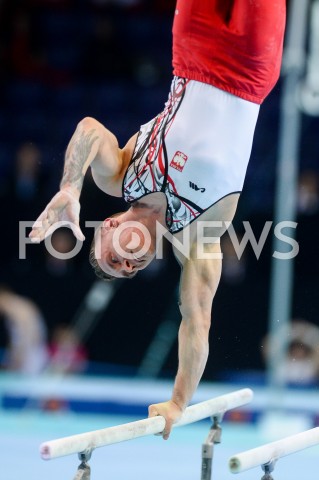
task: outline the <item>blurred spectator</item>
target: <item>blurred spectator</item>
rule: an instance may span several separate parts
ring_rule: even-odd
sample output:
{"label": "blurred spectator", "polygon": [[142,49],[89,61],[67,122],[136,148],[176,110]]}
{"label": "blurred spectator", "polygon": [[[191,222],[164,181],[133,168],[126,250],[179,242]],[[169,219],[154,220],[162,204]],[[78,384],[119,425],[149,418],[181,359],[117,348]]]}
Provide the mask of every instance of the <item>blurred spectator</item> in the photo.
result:
{"label": "blurred spectator", "polygon": [[85,348],[81,343],[74,329],[68,325],[60,324],[54,330],[52,340],[50,344],[50,358],[49,371],[57,373],[77,373],[82,372],[85,370],[87,363],[87,352]]}
{"label": "blurred spectator", "polygon": [[41,153],[38,147],[31,143],[22,144],[17,151],[16,160],[14,184],[14,191],[16,198],[22,201],[27,201],[33,198],[34,196],[39,194],[39,190],[44,187],[41,183],[41,171],[40,167],[41,163]]}
{"label": "blurred spectator", "polygon": [[[54,85],[63,84],[71,79],[71,72],[64,69],[58,68],[49,61],[48,57],[47,46],[45,40],[45,30],[42,30],[41,15],[38,19],[38,11],[41,6],[45,6],[45,2],[39,6],[31,2],[12,2],[7,4],[5,11],[7,36],[6,55],[9,72],[14,78],[22,79],[28,81],[37,81],[44,82],[49,85]],[[46,7],[52,9],[54,5],[47,4]],[[50,15],[50,11],[46,13]]]}
{"label": "blurred spectator", "polygon": [[298,187],[298,194],[297,205],[298,213],[304,215],[312,215],[318,213],[319,209],[319,176],[317,172],[312,170],[307,170],[302,172],[299,178]]}
{"label": "blurred spectator", "polygon": [[[223,261],[222,277],[223,281],[229,284],[238,284],[244,281],[246,274],[246,265],[245,254],[244,251],[239,259],[236,252],[230,236],[226,233],[222,238],[221,243],[222,247]],[[238,243],[240,243],[242,239],[237,236],[238,240]]]}
{"label": "blurred spectator", "polygon": [[161,78],[161,74],[159,66],[154,60],[154,59],[149,56],[145,55],[138,55],[134,60],[134,73],[133,71],[135,81],[141,86],[146,88],[151,87],[159,83]]}
{"label": "blurred spectator", "polygon": [[319,243],[319,176],[317,172],[313,170],[305,170],[300,175],[298,184],[297,199],[297,240],[299,243],[299,252],[296,259],[296,270],[297,276],[296,280],[298,281],[298,276],[302,276],[302,282],[308,281],[316,281],[319,273],[319,257],[317,251]]}
{"label": "blurred spectator", "polygon": [[49,179],[48,172],[43,168],[42,161],[42,153],[39,147],[35,144],[31,142],[26,142],[17,147],[14,166],[7,176],[2,192],[3,200],[11,205],[11,214],[16,213],[18,219],[32,219],[38,210],[39,206],[45,203],[50,197],[51,193],[49,187]]}
{"label": "blurred spectator", "polygon": [[[77,310],[79,305],[91,284],[95,279],[86,254],[81,247],[81,242],[75,244],[75,239],[70,229],[65,227],[57,230],[46,241],[43,245],[41,252],[34,253],[34,260],[31,264],[31,270],[26,271],[18,270],[19,278],[15,281],[15,285],[19,285],[19,288],[31,294],[36,300],[44,312],[48,327],[51,332],[57,323],[61,318],[69,320],[73,318]],[[27,260],[21,260],[20,264],[28,262],[33,245],[27,245]],[[76,254],[76,250],[72,251],[75,245],[82,249]],[[29,278],[32,279],[28,285]]]}
{"label": "blurred spectator", "polygon": [[[292,320],[288,335],[288,347],[286,360],[283,364],[279,366],[281,375],[290,386],[310,386],[319,384],[319,328],[315,325],[302,319],[298,320]],[[263,356],[266,364],[270,353],[269,342],[268,335],[263,342]]]}
{"label": "blurred spectator", "polygon": [[72,252],[75,245],[75,238],[69,228],[60,228],[53,233],[50,239],[49,248],[52,248],[52,252],[46,250],[45,269],[52,277],[59,277],[68,275],[74,271],[74,258]]}
{"label": "blurred spectator", "polygon": [[48,352],[46,342],[46,328],[44,320],[41,313],[36,305],[29,299],[21,296],[13,292],[7,287],[0,287],[0,314],[3,316],[8,334],[9,342],[6,348],[3,367],[8,370],[25,374],[37,374],[43,371],[47,363],[48,357]]}
{"label": "blurred spectator", "polygon": [[40,49],[40,42],[35,41],[34,37],[34,30],[32,27],[32,18],[29,12],[26,9],[20,8],[15,12],[13,19],[12,32],[12,37],[10,47],[10,56],[13,73],[20,77],[29,78],[42,78],[45,66],[43,56]]}
{"label": "blurred spectator", "polygon": [[5,263],[18,258],[19,234],[19,221],[30,221],[35,220],[35,216],[38,211],[39,207],[44,206],[51,193],[49,186],[49,177],[46,172],[42,167],[42,156],[41,151],[37,145],[28,142],[19,146],[17,150],[14,166],[5,179],[0,194],[0,203],[4,206],[1,218],[2,224],[7,227],[3,230],[4,235],[10,235],[9,239],[1,235],[1,252],[0,257]]}
{"label": "blurred spectator", "polygon": [[83,57],[81,61],[81,73],[83,77],[90,80],[99,82],[116,78],[129,78],[131,70],[131,63],[127,47],[123,38],[123,34],[120,20],[121,19],[104,13],[94,16],[94,24],[89,40],[83,53]]}

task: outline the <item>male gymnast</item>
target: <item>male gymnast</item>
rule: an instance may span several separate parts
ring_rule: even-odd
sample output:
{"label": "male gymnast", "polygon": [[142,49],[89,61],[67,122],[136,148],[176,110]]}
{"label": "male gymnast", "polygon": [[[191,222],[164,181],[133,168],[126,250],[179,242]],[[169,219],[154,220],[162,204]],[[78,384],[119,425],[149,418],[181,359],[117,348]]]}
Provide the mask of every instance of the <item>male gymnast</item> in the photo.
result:
{"label": "male gymnast", "polygon": [[[104,279],[132,277],[151,262],[156,253],[156,223],[166,227],[172,235],[181,241],[185,232],[190,237],[189,256],[173,247],[175,255],[181,267],[179,306],[182,318],[178,336],[179,342],[179,363],[171,398],[167,401],[149,406],[149,416],[162,415],[167,419],[162,438],[168,439],[173,423],[179,419],[197,387],[205,367],[209,351],[208,338],[211,321],[212,302],[219,282],[221,271],[221,258],[203,258],[197,254],[198,238],[198,222],[232,222],[244,181],[260,105],[275,85],[280,71],[285,23],[285,0],[177,0],[173,28],[173,78],[170,93],[163,111],[138,131],[123,148],[119,148],[116,137],[95,119],[86,117],[79,123],[66,151],[64,171],[59,192],[55,195],[37,221],[30,235],[33,242],[40,242],[51,232],[56,222],[68,221],[78,240],[85,240],[79,226],[80,195],[85,173],[90,165],[95,183],[103,192],[116,197],[123,197],[129,206],[128,210],[103,221],[96,232],[90,260],[97,274]],[[226,227],[207,224],[205,242],[210,237],[220,238]],[[205,244],[205,253],[216,254],[220,253],[220,244],[214,240]],[[141,257],[138,252],[144,244],[143,228],[147,229],[149,241]]]}

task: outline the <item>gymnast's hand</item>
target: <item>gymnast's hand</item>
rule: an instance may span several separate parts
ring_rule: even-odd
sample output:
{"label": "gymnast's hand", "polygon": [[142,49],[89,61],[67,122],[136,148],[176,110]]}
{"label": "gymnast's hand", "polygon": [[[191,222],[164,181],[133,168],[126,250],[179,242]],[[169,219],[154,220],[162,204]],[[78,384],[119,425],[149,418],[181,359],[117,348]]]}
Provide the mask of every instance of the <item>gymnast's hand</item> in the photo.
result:
{"label": "gymnast's hand", "polygon": [[159,415],[164,417],[166,421],[165,428],[161,434],[164,440],[168,440],[172,427],[172,425],[178,421],[181,417],[184,411],[173,401],[171,400],[166,402],[150,405],[148,409],[149,417],[154,417]]}
{"label": "gymnast's hand", "polygon": [[29,235],[29,237],[33,243],[39,243],[54,232],[58,227],[66,226],[70,228],[77,239],[83,241],[85,238],[80,228],[79,223],[80,204],[78,198],[70,190],[62,189],[55,195],[35,222]]}

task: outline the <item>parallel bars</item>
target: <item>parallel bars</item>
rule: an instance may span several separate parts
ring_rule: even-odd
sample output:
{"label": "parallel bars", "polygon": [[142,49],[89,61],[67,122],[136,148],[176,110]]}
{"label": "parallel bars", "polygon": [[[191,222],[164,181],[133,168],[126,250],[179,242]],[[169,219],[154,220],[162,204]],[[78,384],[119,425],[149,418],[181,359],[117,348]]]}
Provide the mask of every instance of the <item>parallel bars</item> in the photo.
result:
{"label": "parallel bars", "polygon": [[[96,448],[120,442],[134,439],[139,437],[161,433],[164,429],[165,425],[165,420],[163,416],[158,416],[125,424],[62,438],[42,443],[40,446],[40,453],[42,458],[47,460],[76,453],[91,452]],[[191,406],[186,409],[181,419],[174,426],[181,426],[199,421],[209,417],[222,417],[225,412],[248,403],[252,400],[253,394],[252,390],[246,388],[205,401]]]}

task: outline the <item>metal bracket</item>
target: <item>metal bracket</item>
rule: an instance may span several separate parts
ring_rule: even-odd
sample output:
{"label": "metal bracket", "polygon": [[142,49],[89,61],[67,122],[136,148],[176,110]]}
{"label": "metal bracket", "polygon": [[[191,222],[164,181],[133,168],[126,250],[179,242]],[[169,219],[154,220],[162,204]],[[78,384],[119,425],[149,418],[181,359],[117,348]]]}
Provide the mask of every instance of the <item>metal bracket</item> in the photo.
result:
{"label": "metal bracket", "polygon": [[261,480],[274,480],[271,474],[274,470],[275,465],[276,461],[274,460],[271,461],[261,466],[262,470],[266,473],[264,474]]}
{"label": "metal bracket", "polygon": [[201,480],[210,480],[211,478],[214,447],[215,444],[221,443],[221,436],[222,430],[220,424],[222,419],[222,415],[212,417],[213,424],[210,429],[209,433],[205,441],[202,445],[202,461],[201,476]]}
{"label": "metal bracket", "polygon": [[90,480],[91,469],[87,462],[91,459],[92,450],[86,450],[86,451],[78,453],[78,457],[81,462],[79,466],[78,467],[77,472],[74,478],[74,480]]}

